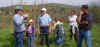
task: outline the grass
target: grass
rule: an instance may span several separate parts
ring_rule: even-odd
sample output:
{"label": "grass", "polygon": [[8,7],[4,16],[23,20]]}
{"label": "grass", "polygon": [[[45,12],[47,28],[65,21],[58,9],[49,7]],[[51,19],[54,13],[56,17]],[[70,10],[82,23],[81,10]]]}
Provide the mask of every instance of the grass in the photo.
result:
{"label": "grass", "polygon": [[[15,41],[14,37],[11,35],[11,32],[13,32],[13,28],[11,27],[7,28],[9,27],[5,27],[5,28],[0,29],[0,47],[13,47],[15,42]],[[92,47],[99,47],[100,45],[100,38],[99,35],[100,37],[100,32],[98,31],[100,31],[99,27],[100,29],[100,24],[94,24],[93,29],[92,27],[91,35]],[[64,40],[63,46],[61,47],[76,47],[76,45],[74,40],[68,40],[69,38],[69,34],[67,24],[64,25],[66,34]],[[41,47],[39,41],[40,43],[40,39],[39,34],[37,38],[37,33],[35,33],[35,39],[34,37],[35,41],[35,47]],[[50,39],[50,45],[53,47],[54,47],[53,38],[53,32],[51,32],[49,37]],[[26,37],[24,35],[24,47],[26,47]],[[83,44],[83,47],[85,47],[85,41]],[[36,30],[36,32],[37,32],[37,31]]]}

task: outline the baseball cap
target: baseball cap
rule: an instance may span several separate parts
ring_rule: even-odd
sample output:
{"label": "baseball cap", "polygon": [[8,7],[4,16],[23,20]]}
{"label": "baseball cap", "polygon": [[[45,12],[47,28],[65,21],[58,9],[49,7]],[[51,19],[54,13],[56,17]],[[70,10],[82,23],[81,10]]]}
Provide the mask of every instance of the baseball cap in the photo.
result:
{"label": "baseball cap", "polygon": [[47,11],[47,9],[46,8],[42,8],[41,11]]}
{"label": "baseball cap", "polygon": [[20,6],[16,6],[15,10],[25,10]]}

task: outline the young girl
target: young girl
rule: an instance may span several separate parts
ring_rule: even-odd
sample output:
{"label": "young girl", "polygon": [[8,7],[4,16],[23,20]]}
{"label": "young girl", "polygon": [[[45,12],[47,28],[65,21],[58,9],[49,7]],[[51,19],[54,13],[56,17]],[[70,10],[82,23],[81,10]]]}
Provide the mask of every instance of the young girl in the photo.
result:
{"label": "young girl", "polygon": [[55,21],[56,19],[56,23],[54,25],[54,38],[55,44],[56,44],[60,47],[61,47],[62,43],[64,39],[64,30],[63,25],[64,23],[60,21],[60,20],[56,18]]}
{"label": "young girl", "polygon": [[28,43],[28,47],[33,47],[34,34],[34,25],[33,27],[34,21],[32,20],[33,19],[29,20],[28,26],[26,28],[26,34]]}

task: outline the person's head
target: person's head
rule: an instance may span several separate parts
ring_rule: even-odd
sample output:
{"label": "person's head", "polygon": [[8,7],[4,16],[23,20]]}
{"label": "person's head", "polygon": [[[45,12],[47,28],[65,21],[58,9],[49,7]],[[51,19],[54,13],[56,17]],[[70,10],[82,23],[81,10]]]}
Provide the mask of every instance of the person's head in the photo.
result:
{"label": "person's head", "polygon": [[29,21],[29,25],[33,25],[34,23],[33,19],[30,19]]}
{"label": "person's head", "polygon": [[71,12],[72,15],[76,14],[76,12],[77,11],[73,10]]}
{"label": "person's head", "polygon": [[15,13],[18,14],[23,14],[23,8],[18,6],[15,8]]}
{"label": "person's head", "polygon": [[88,11],[88,5],[82,5],[81,10],[85,13],[89,12]]}
{"label": "person's head", "polygon": [[41,10],[41,14],[44,14],[42,15],[46,14],[47,10],[46,8],[42,8]]}
{"label": "person's head", "polygon": [[56,23],[58,21],[60,21],[60,19],[56,17],[55,19]]}

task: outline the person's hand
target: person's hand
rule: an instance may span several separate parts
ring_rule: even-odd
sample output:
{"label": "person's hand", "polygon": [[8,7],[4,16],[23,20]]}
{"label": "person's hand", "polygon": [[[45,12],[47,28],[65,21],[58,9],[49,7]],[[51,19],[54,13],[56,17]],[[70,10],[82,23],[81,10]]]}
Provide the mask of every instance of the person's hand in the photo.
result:
{"label": "person's hand", "polygon": [[24,32],[26,29],[26,27],[24,27]]}
{"label": "person's hand", "polygon": [[11,32],[11,35],[14,35],[14,32]]}
{"label": "person's hand", "polygon": [[38,34],[40,34],[40,29],[38,29]]}
{"label": "person's hand", "polygon": [[61,24],[64,24],[64,22],[61,22]]}
{"label": "person's hand", "polygon": [[28,17],[24,16],[24,20],[28,19],[26,18]]}
{"label": "person's hand", "polygon": [[51,31],[53,30],[49,29],[49,33],[53,32]]}
{"label": "person's hand", "polygon": [[84,13],[81,9],[80,14],[81,15],[85,14]]}
{"label": "person's hand", "polygon": [[81,23],[85,24],[88,24],[88,21],[84,21]]}
{"label": "person's hand", "polygon": [[28,14],[24,14],[24,19],[26,20],[27,19],[29,15]]}
{"label": "person's hand", "polygon": [[34,32],[29,32],[31,34]]}

